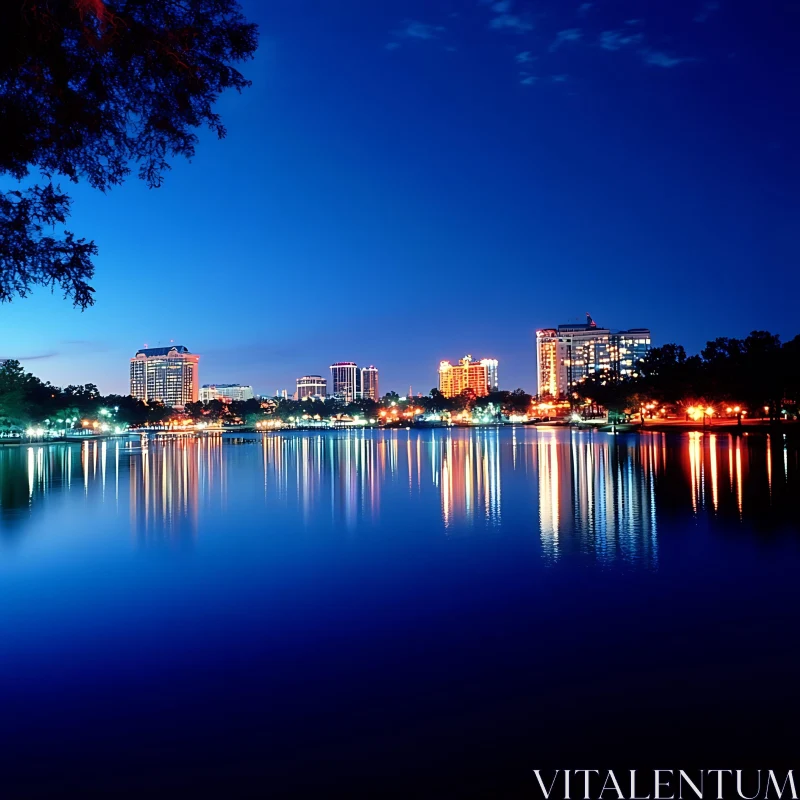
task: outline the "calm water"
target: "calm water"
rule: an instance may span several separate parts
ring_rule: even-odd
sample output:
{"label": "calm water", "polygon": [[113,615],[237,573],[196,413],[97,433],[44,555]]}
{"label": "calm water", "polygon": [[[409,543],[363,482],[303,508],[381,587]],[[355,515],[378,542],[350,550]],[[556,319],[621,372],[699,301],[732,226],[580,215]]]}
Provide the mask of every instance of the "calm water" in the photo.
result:
{"label": "calm water", "polygon": [[781,436],[673,435],[621,436],[521,428],[497,430],[413,431],[270,435],[266,437],[188,439],[132,449],[119,441],[0,449],[0,795],[145,792],[147,797],[201,788],[239,797],[249,788],[270,796],[350,794],[371,787],[375,798],[404,786],[404,796],[533,795],[532,768],[635,766],[774,767],[795,759],[798,696],[797,627],[800,604],[800,457]]}

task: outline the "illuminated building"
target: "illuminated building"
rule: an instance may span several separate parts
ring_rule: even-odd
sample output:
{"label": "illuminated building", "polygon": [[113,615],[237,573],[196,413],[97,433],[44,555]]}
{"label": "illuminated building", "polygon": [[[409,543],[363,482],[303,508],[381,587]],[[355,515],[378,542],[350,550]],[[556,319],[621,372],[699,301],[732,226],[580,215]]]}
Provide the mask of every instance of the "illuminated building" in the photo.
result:
{"label": "illuminated building", "polygon": [[327,394],[327,380],[318,375],[311,375],[298,378],[296,382],[296,400],[303,400],[307,398],[324,398]]}
{"label": "illuminated building", "polygon": [[439,391],[446,397],[457,396],[466,389],[472,389],[477,396],[484,396],[497,388],[497,375],[498,363],[496,359],[484,359],[480,361],[473,360],[471,355],[467,355],[459,360],[458,365],[453,365],[448,361],[441,361],[439,367]]}
{"label": "illuminated building", "polygon": [[542,396],[551,396],[555,398],[559,396],[558,376],[558,335],[556,329],[540,329],[536,331],[537,343],[537,370],[538,378],[537,395]]}
{"label": "illuminated building", "polygon": [[558,325],[559,387],[559,396],[568,395],[575,385],[590,375],[610,368],[609,339],[611,330],[597,327],[596,323],[587,314],[587,323],[583,324]]}
{"label": "illuminated building", "polygon": [[583,324],[569,324],[537,330],[537,362],[538,378],[537,391],[539,396],[548,395],[557,398],[569,396],[575,385],[594,373],[609,370],[621,377],[630,377],[636,373],[636,365],[646,354],[651,347],[650,329],[640,328],[618,331],[598,327],[587,313],[587,322]]}
{"label": "illuminated building", "polygon": [[346,402],[350,402],[361,397],[361,373],[355,362],[336,362],[330,366],[331,376],[332,392],[333,396]]}
{"label": "illuminated building", "polygon": [[480,363],[486,368],[487,380],[487,384],[489,392],[493,392],[498,390],[498,359],[482,359]]}
{"label": "illuminated building", "polygon": [[379,399],[378,379],[378,369],[372,365],[361,369],[361,396],[366,399],[370,399],[376,401]]}
{"label": "illuminated building", "polygon": [[208,402],[215,399],[225,402],[246,401],[255,397],[252,386],[237,384],[208,384],[202,386],[199,392],[199,400],[202,402]]}
{"label": "illuminated building", "polygon": [[637,365],[647,354],[651,346],[651,335],[649,329],[638,328],[611,333],[609,347],[609,354],[612,370],[622,377],[630,377],[637,374]]}
{"label": "illuminated building", "polygon": [[199,394],[198,377],[199,355],[191,354],[184,345],[172,345],[168,347],[139,349],[130,362],[130,395],[147,402],[157,401],[171,407],[182,408],[187,402],[197,402]]}

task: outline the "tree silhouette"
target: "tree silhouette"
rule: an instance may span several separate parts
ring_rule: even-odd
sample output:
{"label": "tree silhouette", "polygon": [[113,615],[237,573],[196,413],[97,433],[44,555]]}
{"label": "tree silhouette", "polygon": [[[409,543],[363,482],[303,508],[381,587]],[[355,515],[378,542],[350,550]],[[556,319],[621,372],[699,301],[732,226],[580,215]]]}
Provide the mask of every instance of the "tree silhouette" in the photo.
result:
{"label": "tree silhouette", "polygon": [[0,173],[21,181],[34,169],[48,182],[0,193],[0,302],[24,296],[35,286],[59,287],[80,309],[93,304],[92,274],[96,245],[61,228],[69,216],[70,198],[50,182],[58,174],[75,183],[82,179],[101,192],[121,183],[137,164],[139,177],[152,188],[160,186],[170,157],[194,155],[198,128],[206,126],[223,138],[226,131],[213,107],[221,92],[230,87],[240,91],[250,84],[232,65],[252,57],[257,45],[256,27],[243,18],[237,0],[51,0],[47,2],[4,0],[0,7]]}

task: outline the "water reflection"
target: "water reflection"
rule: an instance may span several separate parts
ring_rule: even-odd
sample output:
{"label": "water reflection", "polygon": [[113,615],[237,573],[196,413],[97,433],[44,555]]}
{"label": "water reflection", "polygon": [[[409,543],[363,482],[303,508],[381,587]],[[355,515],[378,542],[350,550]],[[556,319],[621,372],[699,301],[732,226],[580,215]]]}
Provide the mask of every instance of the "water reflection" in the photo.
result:
{"label": "water reflection", "polygon": [[205,531],[204,520],[214,519],[221,528],[234,518],[253,524],[277,512],[309,529],[328,525],[350,536],[371,527],[407,525],[449,537],[478,533],[530,531],[532,519],[545,559],[554,564],[566,556],[588,558],[603,566],[620,561],[653,568],[659,564],[658,531],[663,518],[678,515],[768,526],[793,525],[791,495],[798,487],[798,451],[781,436],[754,437],[710,434],[617,436],[542,429],[512,429],[319,433],[188,437],[165,441],[107,441],[68,445],[0,447],[0,530],[5,537],[20,530],[47,498],[63,496],[109,507],[117,517],[127,517],[134,540],[142,545],[173,541],[192,546]]}
{"label": "water reflection", "polygon": [[621,559],[653,566],[657,565],[657,529],[655,479],[659,469],[661,455],[655,441],[649,437],[623,440],[612,437],[579,434],[567,436],[555,431],[543,431],[536,440],[536,466],[539,500],[539,519],[543,553],[554,562],[565,552],[579,552],[605,564]]}
{"label": "water reflection", "polygon": [[455,436],[451,432],[444,438],[443,445],[438,447],[436,439],[431,439],[431,458],[434,471],[434,482],[440,486],[442,518],[446,528],[452,528],[456,522],[475,519],[476,515],[493,525],[499,525],[501,518],[501,469],[499,433],[494,430],[467,438]]}
{"label": "water reflection", "polygon": [[798,478],[798,449],[790,447],[785,436],[768,435],[760,437],[707,434],[689,433],[687,470],[690,477],[690,495],[692,508],[695,513],[710,512],[724,518],[738,517],[742,521],[746,516],[766,524],[779,518],[788,507],[790,499],[788,489],[790,483],[796,485]]}

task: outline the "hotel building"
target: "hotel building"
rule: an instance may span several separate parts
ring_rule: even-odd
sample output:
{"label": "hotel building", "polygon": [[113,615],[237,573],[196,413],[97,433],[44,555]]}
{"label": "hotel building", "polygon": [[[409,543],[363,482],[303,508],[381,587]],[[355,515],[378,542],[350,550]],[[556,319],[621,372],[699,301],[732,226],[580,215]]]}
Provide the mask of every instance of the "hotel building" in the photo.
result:
{"label": "hotel building", "polygon": [[146,402],[157,401],[171,407],[182,408],[187,402],[196,402],[199,396],[198,377],[199,355],[191,354],[185,346],[173,345],[169,347],[147,348],[140,349],[130,361],[130,395]]}
{"label": "hotel building", "polygon": [[588,314],[585,324],[569,324],[537,330],[537,365],[538,377],[537,390],[539,396],[548,395],[558,399],[568,397],[577,383],[594,373],[609,370],[621,378],[633,376],[636,372],[636,366],[651,347],[651,337],[649,329],[641,328],[619,331],[600,328]]}
{"label": "hotel building", "polygon": [[236,384],[211,384],[202,386],[199,392],[199,400],[202,402],[208,402],[215,399],[226,402],[246,401],[255,397],[252,386]]}
{"label": "hotel building", "polygon": [[296,394],[295,396],[297,400],[303,400],[309,398],[325,398],[327,394],[327,380],[318,375],[310,375],[298,378],[296,382]]}
{"label": "hotel building", "polygon": [[471,355],[467,355],[454,366],[448,361],[441,361],[439,367],[439,391],[446,397],[453,397],[458,395],[466,389],[472,389],[477,396],[486,396],[489,392],[497,390],[498,382],[498,361],[494,359],[473,360]]}

